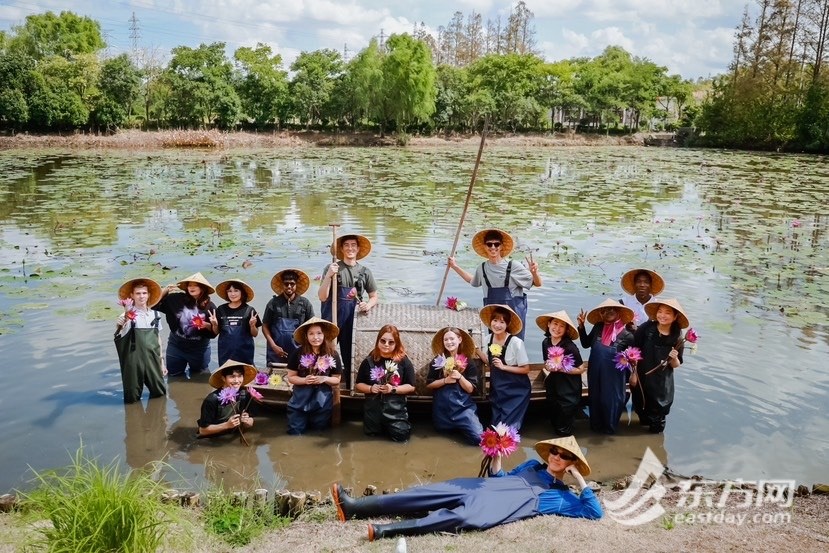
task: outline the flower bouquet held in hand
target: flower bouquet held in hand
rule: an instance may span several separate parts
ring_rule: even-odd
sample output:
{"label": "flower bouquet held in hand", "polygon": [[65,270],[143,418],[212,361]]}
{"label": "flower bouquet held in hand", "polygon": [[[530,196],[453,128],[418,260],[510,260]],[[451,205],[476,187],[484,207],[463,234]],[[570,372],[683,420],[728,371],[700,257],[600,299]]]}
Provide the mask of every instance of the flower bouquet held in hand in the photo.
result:
{"label": "flower bouquet held in hand", "polygon": [[131,321],[135,321],[137,317],[137,312],[134,306],[134,302],[131,298],[127,298],[118,301],[118,304],[124,307],[124,315],[127,320]]}
{"label": "flower bouquet held in hand", "polygon": [[545,369],[549,372],[560,372],[569,373],[573,371],[575,362],[572,354],[565,354],[565,350],[561,347],[557,346],[548,347],[547,354],[547,359],[545,362]]}
{"label": "flower bouquet held in hand", "polygon": [[485,456],[482,460],[478,477],[488,477],[493,457],[507,457],[516,451],[520,440],[520,436],[517,430],[513,427],[500,422],[496,425],[491,425],[481,434],[480,447]]}
{"label": "flower bouquet held in hand", "polygon": [[452,372],[456,370],[462,374],[467,367],[468,363],[468,358],[464,355],[459,353],[455,355],[447,357],[443,354],[438,355],[433,362],[433,367],[443,370],[444,379],[453,373]]}
{"label": "flower bouquet held in hand", "polygon": [[370,377],[372,381],[381,386],[388,384],[394,387],[398,386],[402,383],[402,379],[399,373],[399,366],[392,360],[386,360],[384,364],[373,367],[370,372]]}
{"label": "flower bouquet held in hand", "polygon": [[451,310],[460,311],[466,308],[467,306],[466,302],[461,301],[456,297],[449,296],[446,300],[445,307]]}
{"label": "flower bouquet held in hand", "polygon": [[623,351],[616,354],[614,358],[615,366],[619,371],[631,370],[631,371],[635,370],[636,363],[642,359],[642,354],[639,348],[633,347],[628,347]]}
{"label": "flower bouquet held in hand", "polygon": [[[255,399],[256,401],[261,402],[263,397],[259,392],[248,385],[246,389],[249,397],[246,406],[240,410],[239,405],[239,399],[240,389],[232,387],[224,387],[219,393],[219,401],[221,406],[230,406],[232,410],[232,415],[240,415],[246,412],[250,405],[250,402]],[[241,423],[238,427],[240,435],[240,439],[246,446],[250,446],[244,435]]]}
{"label": "flower bouquet held in hand", "polygon": [[[681,336],[675,345],[673,349],[679,350],[685,342],[691,343],[691,351],[695,351],[698,338],[696,331],[692,328],[688,328],[684,336]],[[644,374],[648,375],[659,370],[666,368],[669,364],[670,356],[663,360],[655,367]]]}
{"label": "flower bouquet held in hand", "polygon": [[310,376],[327,376],[332,367],[334,367],[336,363],[335,359],[330,355],[318,356],[314,354],[303,354],[300,359],[300,365],[307,370]]}

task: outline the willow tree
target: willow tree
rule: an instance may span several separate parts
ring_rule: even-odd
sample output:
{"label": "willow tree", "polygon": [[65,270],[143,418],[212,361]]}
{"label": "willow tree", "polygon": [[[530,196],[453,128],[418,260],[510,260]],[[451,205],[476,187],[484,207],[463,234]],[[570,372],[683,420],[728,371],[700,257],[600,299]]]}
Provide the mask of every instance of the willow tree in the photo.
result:
{"label": "willow tree", "polygon": [[[385,112],[391,120],[395,121],[398,129],[429,120],[435,110],[436,90],[436,70],[432,61],[430,50],[426,44],[413,38],[409,34],[391,35],[386,44],[387,52],[382,65]],[[387,121],[383,121],[381,132],[385,129]]]}

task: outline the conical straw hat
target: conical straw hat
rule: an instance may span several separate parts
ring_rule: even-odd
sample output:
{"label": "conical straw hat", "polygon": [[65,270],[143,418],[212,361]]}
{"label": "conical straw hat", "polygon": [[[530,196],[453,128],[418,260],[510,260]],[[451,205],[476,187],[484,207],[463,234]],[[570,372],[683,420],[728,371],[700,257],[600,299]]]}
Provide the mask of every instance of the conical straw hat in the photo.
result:
{"label": "conical straw hat", "polygon": [[568,451],[577,457],[576,463],[576,467],[581,474],[586,477],[590,474],[591,470],[583,453],[574,436],[568,436],[560,438],[551,439],[540,441],[535,444],[535,449],[537,453],[546,464],[551,446],[555,446]]}
{"label": "conical straw hat", "polygon": [[127,281],[119,288],[118,295],[120,300],[130,298],[133,290],[138,285],[143,285],[147,287],[149,295],[148,301],[147,303],[148,307],[152,307],[160,301],[161,295],[161,288],[159,284],[153,280],[148,278],[138,278]]}
{"label": "conical straw hat", "polygon": [[230,279],[224,281],[217,285],[216,292],[222,299],[229,301],[227,294],[227,289],[231,284],[235,284],[237,287],[245,290],[247,298],[245,303],[249,303],[254,297],[254,292],[251,286],[239,279]]}
{"label": "conical straw hat", "polygon": [[183,291],[187,292],[187,282],[195,282],[203,285],[208,288],[208,294],[212,294],[215,293],[215,289],[207,280],[202,274],[201,272],[198,272],[178,282],[177,285]]}
{"label": "conical straw hat", "polygon": [[678,300],[674,298],[668,298],[664,299],[652,299],[644,308],[650,319],[655,321],[656,317],[656,313],[660,305],[665,305],[674,309],[677,314],[677,321],[682,329],[687,328],[690,324],[689,320]]}
{"label": "conical straw hat", "polygon": [[514,248],[514,241],[510,234],[498,228],[489,228],[480,231],[475,234],[472,241],[473,250],[482,257],[489,258],[485,244],[485,238],[488,233],[493,232],[498,232],[501,236],[501,256],[505,258],[511,253]]}
{"label": "conical straw hat", "polygon": [[211,374],[208,383],[214,388],[219,389],[224,387],[224,382],[222,372],[225,369],[232,367],[242,367],[244,370],[244,378],[242,386],[245,386],[254,380],[258,370],[252,365],[228,359],[224,364]]}
{"label": "conical straw hat", "polygon": [[536,319],[536,324],[544,333],[548,333],[548,328],[551,320],[556,319],[561,321],[567,325],[567,336],[572,340],[576,340],[579,336],[578,330],[576,326],[565,311],[561,310],[556,312],[547,313],[539,316]]}
{"label": "conical straw hat", "polygon": [[586,318],[588,322],[594,325],[602,321],[601,310],[607,307],[613,307],[619,310],[621,320],[626,324],[631,322],[634,317],[634,313],[632,309],[624,305],[613,299],[606,299],[600,304],[588,312]]}

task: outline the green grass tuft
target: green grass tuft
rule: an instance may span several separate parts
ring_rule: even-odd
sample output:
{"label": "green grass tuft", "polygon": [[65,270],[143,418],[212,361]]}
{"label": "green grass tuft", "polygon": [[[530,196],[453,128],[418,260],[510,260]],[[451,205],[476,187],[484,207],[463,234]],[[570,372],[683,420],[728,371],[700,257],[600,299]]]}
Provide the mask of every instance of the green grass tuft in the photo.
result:
{"label": "green grass tuft", "polygon": [[82,444],[72,458],[71,464],[64,469],[35,473],[36,488],[28,494],[22,494],[22,508],[36,516],[42,516],[50,521],[52,525],[44,525],[39,531],[47,550],[54,553],[153,552],[160,548],[171,525],[182,520],[179,507],[161,503],[162,485],[143,472],[122,473],[115,461],[105,466],[100,466],[96,460],[84,457]]}
{"label": "green grass tuft", "polygon": [[290,525],[291,519],[277,516],[274,512],[274,506],[272,502],[267,502],[260,504],[250,500],[244,501],[220,489],[216,489],[209,492],[202,518],[208,532],[213,534],[230,545],[237,546],[247,545],[255,538],[261,535],[267,530],[282,528]]}

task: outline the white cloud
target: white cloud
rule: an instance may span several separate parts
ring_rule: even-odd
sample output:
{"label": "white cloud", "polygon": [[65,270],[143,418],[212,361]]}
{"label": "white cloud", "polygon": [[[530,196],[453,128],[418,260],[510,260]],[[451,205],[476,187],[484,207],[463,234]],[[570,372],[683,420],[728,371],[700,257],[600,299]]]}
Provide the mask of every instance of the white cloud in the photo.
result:
{"label": "white cloud", "polygon": [[623,48],[628,52],[635,53],[634,48],[634,44],[632,40],[626,37],[622,30],[614,26],[594,30],[590,35],[599,50],[603,50],[608,46],[619,46]]}

